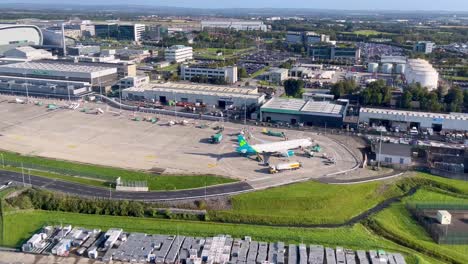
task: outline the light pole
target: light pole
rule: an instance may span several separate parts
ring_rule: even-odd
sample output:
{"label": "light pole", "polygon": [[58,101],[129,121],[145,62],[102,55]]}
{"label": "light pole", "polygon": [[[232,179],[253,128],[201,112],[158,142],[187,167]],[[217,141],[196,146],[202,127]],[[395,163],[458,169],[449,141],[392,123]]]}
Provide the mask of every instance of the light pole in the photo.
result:
{"label": "light pole", "polygon": [[111,189],[112,184],[110,182],[109,187],[109,200],[111,200],[111,193],[112,187]]}
{"label": "light pole", "polygon": [[65,77],[66,81],[66,85],[68,94],[68,99],[69,103],[71,103],[70,90],[70,89],[68,81],[68,76]]}
{"label": "light pole", "polygon": [[378,164],[378,169],[380,169],[381,163],[381,157],[382,159],[381,155],[382,141],[382,131],[380,131],[379,149]]}
{"label": "light pole", "polygon": [[175,91],[172,91],[174,100],[173,102],[174,104],[174,110],[175,120],[177,118],[176,103],[176,96]]}
{"label": "light pole", "polygon": [[119,82],[119,90],[120,104],[120,112],[122,112],[122,95],[121,82]]}
{"label": "light pole", "polygon": [[26,73],[25,71],[23,76],[25,80],[25,85],[26,91],[27,103],[29,103],[29,96],[28,87],[28,83],[26,77]]}
{"label": "light pole", "polygon": [[21,163],[22,174],[23,186],[24,188],[25,186],[25,179],[24,170],[23,163]]}
{"label": "light pole", "polygon": [[3,153],[0,153],[2,160],[2,167],[5,168],[4,156]]}

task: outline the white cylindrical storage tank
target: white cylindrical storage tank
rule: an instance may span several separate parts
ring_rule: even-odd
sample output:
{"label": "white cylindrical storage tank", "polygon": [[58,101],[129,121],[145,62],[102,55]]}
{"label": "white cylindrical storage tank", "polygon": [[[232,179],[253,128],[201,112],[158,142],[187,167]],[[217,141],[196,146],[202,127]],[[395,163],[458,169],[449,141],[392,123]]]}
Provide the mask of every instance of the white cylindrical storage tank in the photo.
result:
{"label": "white cylindrical storage tank", "polygon": [[405,71],[406,65],[404,64],[398,64],[397,63],[395,72],[398,74],[403,74]]}
{"label": "white cylindrical storage tank", "polygon": [[379,64],[377,63],[368,63],[368,72],[370,73],[374,73],[378,71]]}
{"label": "white cylindrical storage tank", "polygon": [[382,65],[382,72],[387,74],[391,74],[393,69],[393,64],[389,63],[386,63]]}

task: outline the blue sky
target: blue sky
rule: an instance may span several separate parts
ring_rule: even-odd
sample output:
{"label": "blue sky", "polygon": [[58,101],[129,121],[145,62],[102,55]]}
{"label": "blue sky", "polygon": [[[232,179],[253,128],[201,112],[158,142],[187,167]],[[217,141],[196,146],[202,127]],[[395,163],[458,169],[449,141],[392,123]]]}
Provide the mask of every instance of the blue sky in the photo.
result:
{"label": "blue sky", "polygon": [[23,2],[32,3],[51,3],[94,4],[141,4],[165,6],[170,6],[204,8],[236,8],[243,7],[260,8],[264,7],[287,8],[306,8],[329,9],[369,10],[438,10],[461,11],[468,11],[468,0],[78,0],[80,1],[72,0],[1,0],[0,2],[7,3]]}

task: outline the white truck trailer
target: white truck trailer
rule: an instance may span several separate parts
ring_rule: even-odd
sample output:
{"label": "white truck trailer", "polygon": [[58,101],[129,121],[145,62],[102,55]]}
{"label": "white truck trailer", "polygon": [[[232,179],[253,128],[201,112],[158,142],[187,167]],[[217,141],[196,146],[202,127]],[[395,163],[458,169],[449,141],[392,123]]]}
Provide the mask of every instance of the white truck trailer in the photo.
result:
{"label": "white truck trailer", "polygon": [[270,165],[269,170],[270,173],[272,174],[277,173],[282,171],[291,170],[296,170],[301,168],[302,166],[303,165],[299,162],[290,162],[288,163],[282,163],[275,165]]}

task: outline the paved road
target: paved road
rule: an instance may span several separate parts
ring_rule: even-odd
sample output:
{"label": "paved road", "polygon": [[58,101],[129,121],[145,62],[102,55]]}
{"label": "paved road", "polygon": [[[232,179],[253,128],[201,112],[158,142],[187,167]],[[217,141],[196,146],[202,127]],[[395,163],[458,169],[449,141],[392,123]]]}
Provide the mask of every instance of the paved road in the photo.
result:
{"label": "paved road", "polygon": [[[144,192],[133,192],[111,191],[108,189],[83,185],[75,183],[52,179],[35,176],[31,176],[25,175],[25,180],[26,184],[30,183],[34,186],[46,189],[53,191],[57,191],[74,195],[99,198],[124,199],[132,200],[153,201],[174,200],[199,198],[205,196],[205,188],[192,189],[188,190],[172,191]],[[254,190],[247,182],[239,182],[235,183],[208,187],[206,189],[206,197],[234,194]],[[22,174],[8,171],[0,171],[0,185],[9,181],[23,182],[23,178]]]}

